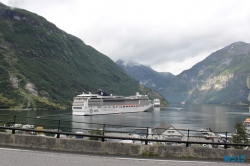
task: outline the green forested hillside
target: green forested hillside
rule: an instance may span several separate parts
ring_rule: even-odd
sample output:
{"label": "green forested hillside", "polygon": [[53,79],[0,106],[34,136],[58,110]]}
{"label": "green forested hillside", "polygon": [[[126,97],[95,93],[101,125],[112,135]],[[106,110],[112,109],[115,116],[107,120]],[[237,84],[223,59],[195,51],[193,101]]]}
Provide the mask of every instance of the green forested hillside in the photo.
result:
{"label": "green forested hillside", "polygon": [[93,92],[100,88],[109,93],[121,95],[132,95],[136,92],[144,93],[140,87],[139,82],[130,76],[109,58],[96,50],[79,39],[59,29],[53,24],[42,17],[21,9],[12,9],[0,3],[0,94],[0,108],[64,108],[71,105],[73,97],[82,92]]}

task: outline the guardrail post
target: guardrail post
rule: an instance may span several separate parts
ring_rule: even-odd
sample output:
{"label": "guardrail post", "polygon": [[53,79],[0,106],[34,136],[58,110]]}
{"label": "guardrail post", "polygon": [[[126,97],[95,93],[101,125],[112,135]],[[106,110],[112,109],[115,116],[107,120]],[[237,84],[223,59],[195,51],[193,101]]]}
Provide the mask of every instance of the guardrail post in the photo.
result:
{"label": "guardrail post", "polygon": [[[15,125],[16,119],[16,115],[14,115],[14,121],[13,128]],[[15,134],[15,129],[13,129],[12,132],[12,134]]]}
{"label": "guardrail post", "polygon": [[[148,138],[148,126],[147,129],[146,138]],[[145,141],[145,145],[148,145],[148,141]]]}
{"label": "guardrail post", "polygon": [[[60,132],[60,120],[59,118],[58,125],[58,132]],[[60,138],[60,133],[57,133],[57,138]]]}
{"label": "guardrail post", "polygon": [[[105,123],[103,126],[103,134],[102,132],[103,136],[106,134],[104,134],[105,127]],[[105,138],[103,137],[102,140],[103,143],[105,140]]]}
{"label": "guardrail post", "polygon": [[[189,141],[189,128],[188,130],[188,134],[187,141]],[[186,147],[190,146],[189,145],[189,143],[186,143]]]}

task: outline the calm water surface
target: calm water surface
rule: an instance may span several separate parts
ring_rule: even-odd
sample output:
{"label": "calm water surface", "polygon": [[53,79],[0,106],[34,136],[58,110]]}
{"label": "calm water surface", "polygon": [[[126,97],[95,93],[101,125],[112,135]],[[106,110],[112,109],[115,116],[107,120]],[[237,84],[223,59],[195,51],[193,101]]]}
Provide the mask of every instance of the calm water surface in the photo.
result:
{"label": "calm water surface", "polygon": [[[87,123],[109,124],[118,125],[130,126],[143,127],[156,127],[165,121],[170,123],[176,128],[188,129],[195,130],[199,130],[204,127],[210,127],[213,131],[220,132],[235,132],[234,125],[237,122],[242,121],[249,117],[249,110],[243,106],[219,105],[173,105],[169,107],[152,108],[147,112],[134,113],[120,114],[100,115],[94,116],[71,116],[71,110],[43,111],[14,111],[0,110],[0,119],[2,122],[12,120],[14,115],[17,115],[16,123],[38,124],[44,125],[49,127],[47,128],[56,128],[60,120],[61,129],[68,131],[76,131],[82,128],[96,128],[96,125],[88,124]],[[3,116],[6,114],[10,114],[12,116]],[[87,122],[85,123],[79,123],[81,122]]]}

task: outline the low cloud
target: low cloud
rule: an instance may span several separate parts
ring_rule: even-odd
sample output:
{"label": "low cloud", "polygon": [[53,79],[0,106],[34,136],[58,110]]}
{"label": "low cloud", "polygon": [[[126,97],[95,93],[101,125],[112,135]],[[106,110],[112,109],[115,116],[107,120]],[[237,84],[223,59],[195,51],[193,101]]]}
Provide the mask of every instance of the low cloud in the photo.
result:
{"label": "low cloud", "polygon": [[52,22],[65,31],[82,39],[86,44],[90,45],[115,61],[119,59],[130,60],[146,65],[150,65],[155,70],[161,72],[170,72],[174,74],[178,74],[184,70],[188,69],[200,61],[204,59],[213,52],[235,42],[241,41],[249,43],[250,39],[248,35],[250,27],[250,10],[248,9],[250,5],[250,1],[246,0],[239,1],[235,0],[230,1],[222,0],[214,2],[212,1],[198,1],[192,0],[186,1],[180,0],[172,1],[158,0],[160,1],[146,0],[140,0],[136,1],[132,0],[123,1],[111,0],[104,1],[100,0],[85,1],[79,0],[66,1],[56,0],[51,1],[47,0],[40,1],[26,0],[13,0],[9,1],[2,0],[7,5],[22,8],[38,14],[44,17],[49,21]]}

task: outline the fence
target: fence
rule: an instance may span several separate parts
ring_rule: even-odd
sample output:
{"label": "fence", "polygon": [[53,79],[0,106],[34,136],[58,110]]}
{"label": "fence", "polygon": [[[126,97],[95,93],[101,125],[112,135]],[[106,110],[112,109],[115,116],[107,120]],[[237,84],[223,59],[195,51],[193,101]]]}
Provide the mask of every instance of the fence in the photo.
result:
{"label": "fence", "polygon": [[[18,115],[13,116],[6,114],[0,116],[3,118],[0,122],[3,125],[0,125],[0,130],[10,130],[13,135],[18,131],[28,132],[35,133],[44,133],[49,134],[56,135],[56,138],[60,138],[60,135],[65,135],[77,137],[86,137],[100,139],[102,142],[108,139],[123,140],[129,140],[145,142],[146,145],[148,145],[148,142],[158,142],[171,143],[186,144],[186,148],[192,144],[203,144],[220,145],[224,145],[225,150],[229,146],[238,146],[245,147],[250,145],[248,144],[242,144],[228,143],[227,138],[228,132],[224,132],[226,136],[225,139],[227,140],[224,142],[214,142],[194,141],[190,141],[190,137],[203,137],[200,135],[195,135],[202,132],[197,130],[183,129],[170,129],[172,130],[181,131],[187,133],[187,140],[173,140],[167,137],[164,139],[153,139],[154,132],[150,134],[149,130],[154,129],[160,129],[165,130],[165,128],[137,127],[139,126],[127,126],[107,124],[91,123],[65,120],[49,118],[16,116]],[[132,135],[135,134],[142,135],[138,138],[132,137],[112,136],[107,133],[120,133]],[[41,126],[45,127],[44,129],[34,128],[25,128],[17,127],[16,123],[17,124],[27,124],[28,121],[29,125],[37,126]],[[83,124],[87,127],[83,128],[73,128],[68,124]],[[91,134],[90,135],[91,131],[100,131],[97,133]],[[223,133],[221,132],[213,132],[216,133]],[[80,133],[75,131],[82,131]],[[151,136],[151,138],[148,137]]]}

